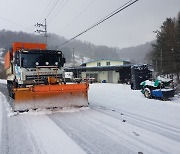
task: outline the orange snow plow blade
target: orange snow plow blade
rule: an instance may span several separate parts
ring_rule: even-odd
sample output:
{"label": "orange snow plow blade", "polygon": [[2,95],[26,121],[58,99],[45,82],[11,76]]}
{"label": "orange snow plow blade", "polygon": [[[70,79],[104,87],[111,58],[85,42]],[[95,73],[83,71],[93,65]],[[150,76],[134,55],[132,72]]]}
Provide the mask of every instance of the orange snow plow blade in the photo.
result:
{"label": "orange snow plow blade", "polygon": [[88,98],[87,93],[89,84],[85,83],[81,83],[79,84],[71,84],[51,85],[39,85],[33,86],[29,88],[22,88],[14,89],[15,98],[14,99],[14,105],[13,107],[15,111],[27,110],[32,109],[38,109],[58,107],[60,108],[67,107],[77,107],[88,106]]}

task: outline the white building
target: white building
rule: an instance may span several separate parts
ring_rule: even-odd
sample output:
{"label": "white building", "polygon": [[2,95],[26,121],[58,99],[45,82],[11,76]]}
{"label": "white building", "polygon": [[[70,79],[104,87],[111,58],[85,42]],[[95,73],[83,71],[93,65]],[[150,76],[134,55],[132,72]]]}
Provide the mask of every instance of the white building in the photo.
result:
{"label": "white building", "polygon": [[[68,71],[73,71],[75,75],[75,77],[79,77],[83,79],[95,78],[95,81],[98,82],[99,82],[118,83],[120,80],[120,72],[123,72],[121,71],[126,69],[129,70],[131,65],[129,61],[120,60],[116,60],[100,59],[102,60],[98,60],[85,63],[78,67],[72,68],[68,68]],[[127,70],[127,74],[129,73]]]}

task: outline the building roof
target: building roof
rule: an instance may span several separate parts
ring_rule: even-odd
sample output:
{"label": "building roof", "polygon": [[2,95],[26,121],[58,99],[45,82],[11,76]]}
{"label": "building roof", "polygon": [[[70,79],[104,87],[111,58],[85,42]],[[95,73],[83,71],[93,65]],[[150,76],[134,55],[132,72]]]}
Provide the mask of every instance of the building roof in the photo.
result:
{"label": "building roof", "polygon": [[129,64],[125,64],[127,65],[123,65],[111,66],[103,66],[89,67],[83,66],[73,67],[65,68],[65,71],[69,72],[72,71],[78,71],[76,70],[83,71],[105,71],[118,70],[125,67],[130,67],[133,65]]}
{"label": "building roof", "polygon": [[105,60],[103,61],[116,61],[120,62],[118,61],[123,62],[129,62],[130,64],[130,61],[121,59],[101,59],[97,60],[93,60],[82,64],[79,66],[84,66],[89,63],[101,61]]}

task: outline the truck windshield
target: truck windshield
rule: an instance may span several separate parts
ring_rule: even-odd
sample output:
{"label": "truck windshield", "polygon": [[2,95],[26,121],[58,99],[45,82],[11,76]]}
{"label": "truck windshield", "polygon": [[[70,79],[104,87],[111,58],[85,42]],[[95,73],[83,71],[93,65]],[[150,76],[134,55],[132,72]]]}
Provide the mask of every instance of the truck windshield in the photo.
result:
{"label": "truck windshield", "polygon": [[61,67],[62,63],[61,65],[61,54],[55,53],[32,53],[26,52],[28,53],[21,53],[21,66],[25,68],[35,68],[37,66],[56,66]]}

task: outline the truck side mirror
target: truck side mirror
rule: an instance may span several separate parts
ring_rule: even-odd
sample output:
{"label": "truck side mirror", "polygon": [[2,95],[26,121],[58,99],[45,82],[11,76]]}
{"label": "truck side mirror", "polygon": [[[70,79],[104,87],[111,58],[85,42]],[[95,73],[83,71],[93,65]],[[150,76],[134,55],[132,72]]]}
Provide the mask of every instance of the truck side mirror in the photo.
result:
{"label": "truck side mirror", "polygon": [[15,54],[13,60],[16,65],[17,63],[17,66],[20,66],[20,61],[18,52],[15,52]]}
{"label": "truck side mirror", "polygon": [[66,62],[66,60],[63,56],[62,61],[62,68]]}
{"label": "truck side mirror", "polygon": [[66,63],[66,59],[64,57],[63,59],[63,63]]}
{"label": "truck side mirror", "polygon": [[21,67],[25,66],[24,65],[24,58],[22,56],[21,61]]}

